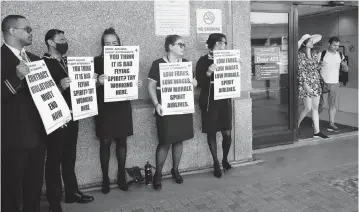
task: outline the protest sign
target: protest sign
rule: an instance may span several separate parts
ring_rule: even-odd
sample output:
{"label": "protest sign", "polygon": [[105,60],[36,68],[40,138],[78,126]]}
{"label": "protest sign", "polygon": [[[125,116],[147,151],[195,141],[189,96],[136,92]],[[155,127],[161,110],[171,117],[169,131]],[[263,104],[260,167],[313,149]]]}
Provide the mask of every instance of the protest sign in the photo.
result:
{"label": "protest sign", "polygon": [[96,81],[97,80],[93,79],[94,73],[94,61],[93,57],[67,57],[68,70],[69,78],[71,79],[70,88],[73,117],[74,121],[81,119],[87,118],[98,114],[97,100],[96,89]]}
{"label": "protest sign", "polygon": [[241,92],[240,87],[240,50],[214,50],[214,62],[217,66],[217,68],[214,72],[214,100],[233,98],[239,97]]}
{"label": "protest sign", "polygon": [[194,98],[192,80],[192,62],[182,62],[180,63],[159,63],[160,73],[161,99],[161,103],[163,111],[163,115],[172,115],[181,114],[194,113]]}
{"label": "protest sign", "polygon": [[104,101],[107,102],[122,101],[138,99],[138,83],[139,61],[139,46],[104,46],[104,73],[108,78],[104,81]]}
{"label": "protest sign", "polygon": [[28,63],[27,64],[30,70],[30,73],[26,75],[26,80],[32,97],[37,108],[43,123],[46,132],[48,135],[72,119],[71,114],[66,102],[65,101],[57,86],[52,78],[44,60],[40,60]]}

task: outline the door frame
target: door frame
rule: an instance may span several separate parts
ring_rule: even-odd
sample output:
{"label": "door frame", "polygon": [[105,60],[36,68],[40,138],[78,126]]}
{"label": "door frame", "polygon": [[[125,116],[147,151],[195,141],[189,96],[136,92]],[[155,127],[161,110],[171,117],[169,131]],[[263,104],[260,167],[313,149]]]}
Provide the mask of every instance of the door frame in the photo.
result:
{"label": "door frame", "polygon": [[[291,2],[274,2],[274,4],[279,4],[286,5],[289,9],[277,9],[259,10],[251,8],[251,12],[283,12],[288,13],[288,82],[289,101],[288,107],[289,119],[288,130],[277,132],[271,132],[263,134],[255,135],[253,133],[253,139],[252,143],[253,149],[256,149],[280,145],[291,144],[298,141],[297,132],[298,108],[298,95],[297,72],[297,68],[298,66],[297,59],[298,43],[297,45],[298,37],[298,6]],[[271,2],[259,1],[253,1],[257,3],[272,4]],[[283,141],[277,141],[279,136]]]}

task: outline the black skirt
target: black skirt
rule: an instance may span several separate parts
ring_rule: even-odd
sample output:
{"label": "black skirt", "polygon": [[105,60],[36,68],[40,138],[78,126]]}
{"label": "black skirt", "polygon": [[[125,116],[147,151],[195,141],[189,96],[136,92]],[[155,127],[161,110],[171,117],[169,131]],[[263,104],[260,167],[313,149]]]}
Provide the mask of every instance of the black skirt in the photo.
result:
{"label": "black skirt", "polygon": [[231,99],[213,100],[213,96],[209,103],[208,110],[207,112],[207,108],[201,108],[202,128],[202,132],[205,133],[215,133],[220,131],[224,131],[231,130],[232,128],[232,114]]}
{"label": "black skirt", "polygon": [[120,101],[118,102],[110,102],[99,104],[99,115],[95,116],[96,128],[96,134],[99,139],[109,139],[122,138],[127,137],[133,135],[133,131],[132,110],[130,101]]}
{"label": "black skirt", "polygon": [[175,115],[161,116],[160,117],[157,113],[155,114],[156,118],[156,122],[158,139],[160,144],[170,144],[180,142],[187,140],[188,140],[194,137],[193,126],[193,118],[192,114]]}

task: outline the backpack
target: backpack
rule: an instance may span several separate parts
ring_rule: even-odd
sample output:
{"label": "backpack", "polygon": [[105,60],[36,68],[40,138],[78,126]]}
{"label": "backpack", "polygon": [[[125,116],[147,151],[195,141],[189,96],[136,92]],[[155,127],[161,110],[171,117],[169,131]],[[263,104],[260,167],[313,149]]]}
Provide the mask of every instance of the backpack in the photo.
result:
{"label": "backpack", "polygon": [[[340,82],[342,82],[344,86],[345,84],[346,86],[346,84],[348,81],[348,72],[343,71],[341,66],[340,65],[339,81]],[[320,61],[322,62],[324,57],[326,53],[326,50],[324,50],[323,52],[322,50]],[[341,59],[341,60],[345,60],[346,58],[342,52],[339,52]]]}

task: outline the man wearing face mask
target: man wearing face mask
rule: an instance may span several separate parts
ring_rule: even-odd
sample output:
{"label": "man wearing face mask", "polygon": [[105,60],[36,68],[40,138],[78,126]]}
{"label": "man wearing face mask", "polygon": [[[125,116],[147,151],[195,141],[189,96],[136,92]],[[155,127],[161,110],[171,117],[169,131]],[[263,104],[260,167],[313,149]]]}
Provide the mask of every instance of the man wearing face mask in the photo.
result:
{"label": "man wearing face mask", "polygon": [[[78,126],[78,121],[72,121],[48,135],[46,144],[47,150],[47,158],[45,168],[46,192],[51,212],[60,212],[62,211],[60,203],[62,198],[62,187],[60,165],[61,167],[65,190],[65,203],[72,203],[76,202],[81,203],[86,203],[91,202],[95,199],[91,196],[85,195],[78,190],[77,179],[75,173],[76,152],[79,124]],[[68,76],[67,60],[65,55],[68,49],[68,43],[63,31],[56,29],[50,29],[45,36],[45,42],[48,48],[48,53],[44,54],[43,58],[54,80],[71,110],[70,84],[71,80]]]}

